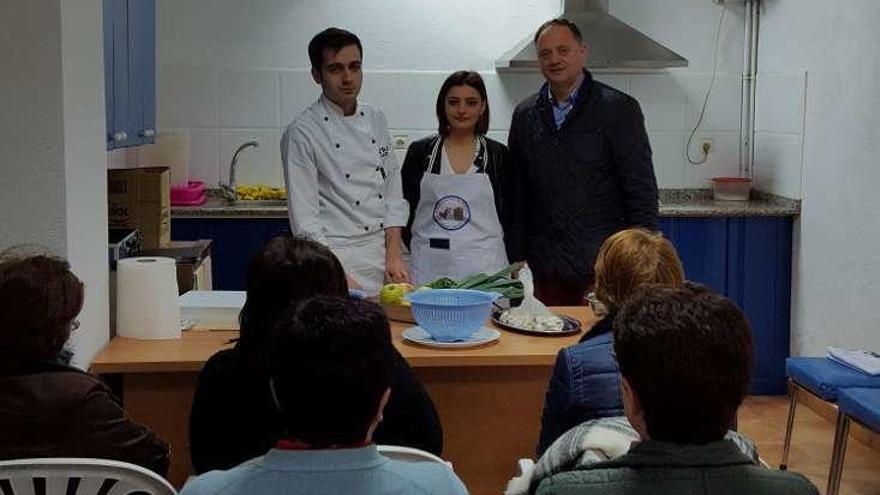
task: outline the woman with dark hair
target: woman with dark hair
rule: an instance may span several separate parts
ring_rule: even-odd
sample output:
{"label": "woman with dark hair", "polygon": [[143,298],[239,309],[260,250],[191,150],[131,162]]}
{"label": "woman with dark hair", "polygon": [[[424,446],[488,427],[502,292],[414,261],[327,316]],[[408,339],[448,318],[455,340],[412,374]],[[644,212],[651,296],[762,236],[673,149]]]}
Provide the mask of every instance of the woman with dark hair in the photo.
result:
{"label": "woman with dark hair", "polygon": [[458,71],[449,76],[440,88],[436,104],[438,133],[410,144],[402,169],[403,195],[410,205],[410,214],[404,238],[412,253],[411,278],[416,284],[424,284],[440,277],[459,278],[475,272],[495,272],[508,264],[504,241],[504,228],[508,223],[508,207],[506,203],[505,164],[508,152],[504,145],[486,137],[489,124],[489,109],[485,85],[478,72]]}
{"label": "woman with dark hair", "polygon": [[[328,248],[317,242],[301,237],[279,237],[270,240],[251,262],[248,269],[246,285],[247,298],[240,314],[240,336],[232,349],[220,351],[210,358],[200,373],[190,416],[190,444],[192,461],[196,474],[218,469],[229,469],[249,459],[263,455],[285,435],[282,418],[272,398],[269,384],[268,355],[273,339],[272,330],[279,316],[292,304],[317,295],[348,297],[346,275],[340,262]],[[429,395],[415,377],[404,358],[395,350],[391,383],[392,394],[381,423],[374,435],[377,443],[415,447],[440,455],[442,451],[442,432],[438,416]]]}
{"label": "woman with dark hair", "polygon": [[119,402],[99,379],[69,365],[70,352],[64,349],[72,331],[79,327],[77,316],[83,307],[84,287],[65,261],[44,255],[26,257],[2,256],[0,263],[0,426],[0,459],[51,457],[86,457],[112,459],[137,464],[164,476],[168,468],[169,447],[147,429],[129,420]]}

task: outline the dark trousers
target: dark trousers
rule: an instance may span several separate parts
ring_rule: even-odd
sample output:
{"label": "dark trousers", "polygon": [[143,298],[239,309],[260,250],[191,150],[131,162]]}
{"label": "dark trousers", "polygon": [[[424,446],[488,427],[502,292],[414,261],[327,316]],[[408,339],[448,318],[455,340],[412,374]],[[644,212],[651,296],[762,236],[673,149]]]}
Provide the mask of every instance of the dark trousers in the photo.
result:
{"label": "dark trousers", "polygon": [[589,304],[584,297],[593,284],[593,280],[589,280],[582,282],[568,282],[555,280],[539,279],[535,281],[535,297],[548,306],[583,306]]}

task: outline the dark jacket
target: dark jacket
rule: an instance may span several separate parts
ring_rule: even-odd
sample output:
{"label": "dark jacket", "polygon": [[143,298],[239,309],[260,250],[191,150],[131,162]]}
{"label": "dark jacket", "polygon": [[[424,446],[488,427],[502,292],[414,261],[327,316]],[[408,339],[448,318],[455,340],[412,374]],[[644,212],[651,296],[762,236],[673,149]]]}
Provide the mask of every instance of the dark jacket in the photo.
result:
{"label": "dark jacket", "polygon": [[547,95],[547,85],[518,105],[513,115],[508,142],[510,157],[512,221],[508,228],[508,255],[512,261],[526,259],[536,279],[581,283],[592,278],[594,261],[601,243],[613,233],[634,226],[657,229],[658,192],[643,115],[637,102],[632,97],[592,79],[590,73],[586,71],[573,108],[560,129],[556,129],[552,107]]}
{"label": "dark jacket", "polygon": [[[243,359],[237,348],[217,352],[207,362],[199,375],[190,418],[190,447],[194,470],[198,474],[217,469],[227,470],[251,458],[263,455],[283,437],[284,431],[282,419],[271,397],[267,372]],[[404,358],[395,349],[391,385],[391,396],[384,412],[384,418],[373,436],[375,443],[415,447],[441,456],[443,441],[441,425],[433,403],[424,388],[417,380]]]}
{"label": "dark jacket", "polygon": [[800,474],[770,469],[756,465],[729,439],[702,445],[680,445],[662,442],[648,441],[638,443],[626,454],[615,459],[556,474],[541,481],[537,491],[537,495],[589,495],[593,494],[610,495],[676,495],[699,494],[724,495],[819,495],[816,487]]}
{"label": "dark jacket", "polygon": [[612,329],[614,316],[610,315],[597,322],[580,343],[560,350],[554,367],[546,394],[541,423],[541,431],[537,451],[539,457],[559,437],[570,429],[588,420],[604,417],[623,415],[623,407],[619,389],[619,370],[613,355]]}
{"label": "dark jacket", "polygon": [[169,446],[144,427],[131,421],[108,387],[96,377],[73,367],[51,362],[14,364],[7,358],[0,361],[0,459],[5,460],[25,458],[54,457],[78,457],[101,458],[134,463],[165,477],[169,464]]}
{"label": "dark jacket", "polygon": [[[408,149],[401,171],[403,195],[408,202],[410,207],[409,217],[406,228],[403,233],[404,242],[409,246],[411,238],[411,228],[420,198],[420,187],[421,181],[428,167],[432,150],[439,137],[435,134],[411,143]],[[486,137],[488,160],[484,171],[489,177],[493,189],[495,206],[502,228],[506,232],[507,226],[510,222],[509,190],[511,186],[510,178],[507,172],[508,160],[508,150],[506,146],[496,141]],[[437,162],[439,165],[439,154]]]}

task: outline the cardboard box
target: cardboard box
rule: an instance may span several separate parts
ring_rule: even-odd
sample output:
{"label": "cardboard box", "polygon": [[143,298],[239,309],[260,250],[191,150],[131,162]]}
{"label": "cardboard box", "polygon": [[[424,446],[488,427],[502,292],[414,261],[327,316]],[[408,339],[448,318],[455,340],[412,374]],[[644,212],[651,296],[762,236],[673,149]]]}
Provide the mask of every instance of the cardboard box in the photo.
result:
{"label": "cardboard box", "polygon": [[170,240],[170,175],[168,167],[147,167],[145,168],[117,169],[108,170],[108,218],[110,227],[136,228],[141,232],[144,248],[151,249],[169,246]]}

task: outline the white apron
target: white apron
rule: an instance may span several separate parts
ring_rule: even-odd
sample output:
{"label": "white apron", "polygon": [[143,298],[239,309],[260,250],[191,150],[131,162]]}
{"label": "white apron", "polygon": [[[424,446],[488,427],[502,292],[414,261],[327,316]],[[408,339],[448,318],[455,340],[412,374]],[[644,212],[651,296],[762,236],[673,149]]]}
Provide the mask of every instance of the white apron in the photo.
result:
{"label": "white apron", "polygon": [[350,240],[345,240],[328,238],[329,247],[339,260],[347,274],[356,280],[369,297],[379,294],[384,282],[385,266],[385,238],[384,231],[379,231],[368,236]]}
{"label": "white apron", "polygon": [[495,206],[493,189],[487,173],[443,175],[436,174],[431,171],[438,149],[443,143],[439,138],[420,185],[420,200],[413,220],[411,246],[412,256],[411,277],[415,284],[422,285],[442,277],[458,279],[477,272],[494,273],[505,267],[508,263],[503,241],[503,233]]}

